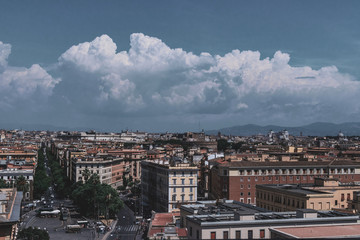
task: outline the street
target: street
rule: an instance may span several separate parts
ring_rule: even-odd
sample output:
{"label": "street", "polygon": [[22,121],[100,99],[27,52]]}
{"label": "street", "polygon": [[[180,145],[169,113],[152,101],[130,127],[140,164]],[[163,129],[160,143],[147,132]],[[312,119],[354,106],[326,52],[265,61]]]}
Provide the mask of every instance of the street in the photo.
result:
{"label": "street", "polygon": [[117,216],[118,216],[118,221],[116,226],[112,231],[112,232],[106,240],[125,239],[131,240],[136,239],[142,239],[142,233],[140,230],[140,226],[139,224],[135,224],[135,220],[136,220],[133,212],[129,207],[124,204],[124,206],[119,212]]}

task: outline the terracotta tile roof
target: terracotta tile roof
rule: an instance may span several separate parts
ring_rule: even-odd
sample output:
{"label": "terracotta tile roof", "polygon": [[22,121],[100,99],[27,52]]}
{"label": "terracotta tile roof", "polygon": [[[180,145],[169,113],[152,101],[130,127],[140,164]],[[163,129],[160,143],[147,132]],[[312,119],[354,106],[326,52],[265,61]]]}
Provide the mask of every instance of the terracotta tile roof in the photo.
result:
{"label": "terracotta tile roof", "polygon": [[180,217],[180,213],[178,212],[176,213],[156,213],[154,219],[152,221],[152,225],[153,227],[160,226],[166,226],[170,223],[173,223],[173,217],[176,216]]}

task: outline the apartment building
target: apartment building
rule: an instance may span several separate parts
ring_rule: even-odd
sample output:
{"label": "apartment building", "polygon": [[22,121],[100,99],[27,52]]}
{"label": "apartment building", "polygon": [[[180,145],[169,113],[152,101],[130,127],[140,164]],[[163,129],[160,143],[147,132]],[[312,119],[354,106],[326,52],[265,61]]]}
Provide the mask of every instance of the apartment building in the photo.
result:
{"label": "apartment building", "polygon": [[[273,239],[276,229],[279,229],[277,236],[279,236],[281,231],[283,232],[285,228],[304,227],[310,228],[322,226],[330,228],[336,226],[346,226],[350,228],[355,225],[358,225],[359,216],[333,211],[318,211],[310,209],[299,209],[295,211],[287,212],[252,212],[245,209],[226,214],[208,214],[200,215],[198,214],[186,216],[186,226],[188,235],[188,239]],[[357,235],[349,235],[349,237],[354,237]]]}
{"label": "apartment building", "polygon": [[15,185],[16,179],[22,176],[24,177],[29,187],[28,191],[23,193],[22,195],[24,195],[24,199],[28,200],[32,200],[33,198],[33,187],[34,177],[34,173],[33,169],[16,169],[18,168],[12,169],[8,168],[6,169],[0,170],[0,179],[3,180],[11,186],[14,187]]}
{"label": "apartment building", "polygon": [[210,170],[210,191],[209,196],[213,199],[220,199],[224,198],[252,204],[256,204],[256,185],[269,184],[313,184],[315,177],[331,177],[339,179],[343,184],[348,183],[355,183],[360,182],[360,162],[341,160],[337,160],[326,162],[309,162],[305,161],[287,162],[275,161],[277,162],[263,162],[241,161],[226,161],[218,160]]}
{"label": "apartment building", "polygon": [[0,151],[0,160],[15,160],[13,161],[20,160],[24,160],[27,162],[31,162],[35,163],[37,159],[37,151],[32,151],[14,150],[4,150]]}
{"label": "apartment building", "polygon": [[9,188],[5,189],[0,189],[0,217],[1,221],[0,234],[0,239],[17,239],[18,226],[20,221],[21,203],[23,195],[23,192],[18,192],[13,188]]}
{"label": "apartment building", "polygon": [[256,205],[263,208],[273,211],[291,211],[299,208],[303,208],[319,210],[346,209],[351,209],[351,206],[348,206],[348,202],[353,200],[354,191],[360,191],[360,185],[348,184],[342,184],[336,179],[332,179],[316,178],[314,184],[308,185],[292,185],[288,184],[282,185],[256,185]]}
{"label": "apartment building", "polygon": [[183,204],[193,203],[197,201],[197,180],[198,170],[196,166],[192,166],[191,164],[171,161],[148,161],[141,161],[142,204],[144,208],[144,213],[148,213],[152,210],[159,212],[171,212],[175,209],[178,209]]}

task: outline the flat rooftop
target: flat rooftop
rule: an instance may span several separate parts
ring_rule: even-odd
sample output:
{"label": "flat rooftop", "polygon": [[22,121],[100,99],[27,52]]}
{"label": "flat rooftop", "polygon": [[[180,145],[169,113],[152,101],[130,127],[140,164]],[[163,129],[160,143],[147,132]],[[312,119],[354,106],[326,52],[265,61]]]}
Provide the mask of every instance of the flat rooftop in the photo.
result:
{"label": "flat rooftop", "polygon": [[[333,218],[348,218],[352,218],[357,219],[360,217],[355,215],[334,211],[317,211],[317,216],[314,218],[301,218],[297,217],[296,211],[289,212],[262,212],[254,213],[254,220],[247,220],[239,221],[235,216],[234,212],[226,214],[219,214],[197,215],[187,216],[192,220],[201,224],[208,223],[226,224],[230,224],[238,222],[244,222],[249,221],[254,222],[262,222],[266,221],[267,222],[281,220],[290,221],[288,220],[297,221],[307,221],[307,219],[318,220],[328,218],[326,219]],[[237,211],[241,215],[248,215],[242,213]]]}
{"label": "flat rooftop", "polygon": [[320,226],[294,227],[276,228],[270,230],[284,237],[289,238],[298,238],[303,239],[310,238],[314,239],[315,238],[360,238],[360,224],[335,225],[331,224],[332,225]]}
{"label": "flat rooftop", "polygon": [[309,186],[305,185],[287,184],[282,185],[270,184],[263,184],[256,187],[258,187],[269,190],[271,189],[275,191],[277,190],[284,191],[295,194],[300,195],[330,195],[332,194],[327,192],[316,190],[305,188]]}
{"label": "flat rooftop", "polygon": [[234,214],[235,211],[242,215],[246,215],[253,214],[261,212],[269,212],[268,210],[248,204],[232,200],[226,200],[224,201],[198,201],[197,204],[182,205],[181,208],[183,210],[193,214],[201,215],[222,214],[222,215],[227,214]]}

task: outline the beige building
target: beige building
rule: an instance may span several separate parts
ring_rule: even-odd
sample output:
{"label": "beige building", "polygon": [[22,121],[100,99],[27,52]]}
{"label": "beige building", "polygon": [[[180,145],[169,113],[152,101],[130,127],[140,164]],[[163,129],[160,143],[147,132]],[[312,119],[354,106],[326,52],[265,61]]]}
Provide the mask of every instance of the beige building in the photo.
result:
{"label": "beige building", "polygon": [[172,210],[177,209],[183,204],[194,203],[197,201],[197,178],[198,168],[187,163],[179,163],[157,160],[159,161],[141,161],[142,202],[145,214],[153,210],[157,212],[172,212]]}
{"label": "beige building", "polygon": [[353,192],[360,190],[360,186],[358,185],[342,184],[336,179],[315,178],[315,183],[312,185],[296,185],[292,184],[276,185],[256,185],[256,206],[264,208],[273,211],[281,212],[284,211],[293,211],[300,208],[303,209],[326,210],[337,209],[349,209],[348,202],[353,199]]}
{"label": "beige building", "polygon": [[70,179],[76,182],[85,180],[84,177],[84,170],[86,169],[88,170],[90,174],[95,174],[99,175],[100,181],[101,183],[105,183],[110,185],[115,183],[112,183],[112,165],[116,164],[118,162],[122,161],[122,159],[115,160],[111,158],[105,159],[107,158],[102,158],[99,157],[95,158],[73,158],[71,161],[72,170]]}
{"label": "beige building", "polygon": [[6,189],[0,189],[0,226],[1,224],[0,231],[0,239],[7,239],[11,240],[13,239],[17,239],[18,225],[20,222],[20,217],[21,205],[23,194],[22,192],[17,192],[15,188],[10,188]]}

